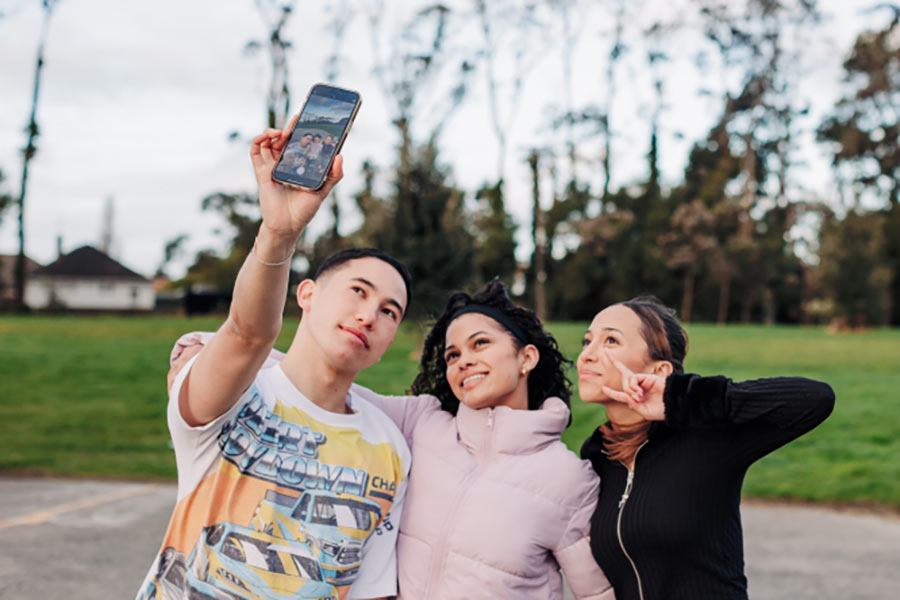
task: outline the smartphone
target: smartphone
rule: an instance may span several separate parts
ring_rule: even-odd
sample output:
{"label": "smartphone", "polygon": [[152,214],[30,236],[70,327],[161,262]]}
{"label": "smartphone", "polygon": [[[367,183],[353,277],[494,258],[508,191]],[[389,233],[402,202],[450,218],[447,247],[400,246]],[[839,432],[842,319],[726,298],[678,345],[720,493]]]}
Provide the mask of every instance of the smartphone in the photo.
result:
{"label": "smartphone", "polygon": [[324,183],[335,157],[339,152],[361,104],[360,94],[351,90],[320,83],[311,88],[290,137],[281,154],[272,175],[274,180],[286,185],[309,190],[319,189]]}

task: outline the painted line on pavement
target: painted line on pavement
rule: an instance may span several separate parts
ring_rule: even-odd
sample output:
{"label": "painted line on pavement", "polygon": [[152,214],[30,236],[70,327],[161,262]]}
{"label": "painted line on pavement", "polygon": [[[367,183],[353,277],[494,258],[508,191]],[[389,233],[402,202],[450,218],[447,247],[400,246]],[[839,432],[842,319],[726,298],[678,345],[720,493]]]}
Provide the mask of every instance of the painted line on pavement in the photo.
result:
{"label": "painted line on pavement", "polygon": [[160,484],[138,484],[108,493],[78,501],[62,504],[48,509],[17,517],[0,521],[0,530],[21,525],[36,525],[44,523],[53,518],[69,512],[98,506],[151,493],[162,488]]}

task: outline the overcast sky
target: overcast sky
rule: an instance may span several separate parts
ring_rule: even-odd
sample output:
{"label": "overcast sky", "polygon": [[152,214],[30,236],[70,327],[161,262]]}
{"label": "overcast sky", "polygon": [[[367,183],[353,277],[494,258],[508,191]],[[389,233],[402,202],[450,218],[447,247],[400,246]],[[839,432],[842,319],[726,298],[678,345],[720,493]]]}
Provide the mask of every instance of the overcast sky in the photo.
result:
{"label": "overcast sky", "polygon": [[[154,0],[148,3],[113,0],[61,0],[50,23],[38,116],[41,134],[38,153],[30,165],[26,212],[26,254],[44,265],[56,259],[57,235],[62,237],[64,251],[99,242],[107,198],[113,198],[113,256],[141,274],[151,275],[161,260],[164,242],[182,233],[190,233],[189,254],[203,247],[221,247],[212,230],[223,223],[200,210],[200,199],[214,191],[253,191],[254,184],[245,142],[228,141],[228,133],[237,129],[246,139],[260,130],[265,121],[264,98],[269,77],[263,55],[246,56],[246,42],[263,37],[265,28],[252,0]],[[5,189],[18,197],[24,134],[32,93],[35,54],[42,16],[38,0],[0,0],[0,167],[6,176]],[[362,92],[363,105],[344,149],[346,178],[337,189],[348,218],[343,227],[350,231],[359,220],[350,197],[361,187],[360,164],[368,158],[385,167],[393,163],[396,140],[390,125],[390,113],[371,73],[371,50],[365,18],[356,18],[347,30],[338,83]],[[812,109],[805,128],[813,129],[839,96],[840,65],[857,34],[865,27],[880,26],[886,16],[859,13],[868,2],[828,0],[820,2],[828,24],[803,58],[802,92]],[[507,164],[509,209],[520,225],[528,225],[530,210],[529,175],[523,157],[536,138],[546,138],[546,106],[560,102],[562,79],[558,49],[552,50],[532,71],[522,92],[523,100],[511,131]],[[483,80],[478,74],[465,105],[453,115],[440,139],[443,162],[452,167],[456,184],[471,196],[480,184],[495,177],[496,150]],[[698,75],[687,64],[669,63],[661,154],[665,181],[678,182],[691,143],[704,134],[722,107],[719,97],[697,97]],[[640,180],[646,168],[647,126],[652,109],[649,75],[637,56],[634,65],[623,64],[612,125],[615,131],[614,170],[617,185]],[[326,33],[330,16],[320,8],[328,3],[301,2],[284,36],[295,44],[289,56],[295,113],[312,83],[324,80],[331,39]],[[573,98],[576,105],[602,100],[602,76],[591,57],[608,51],[608,23],[581,22],[575,60]],[[827,157],[807,136],[801,149],[806,164],[795,175],[819,194],[831,194]],[[16,210],[5,214],[0,231],[0,253],[17,253]],[[388,1],[387,23],[411,13],[411,1]],[[634,16],[647,21],[662,10],[681,11],[691,0],[656,2],[653,14]],[[328,215],[319,215],[312,227],[319,232],[327,226]],[[183,273],[184,260],[171,268],[174,276]]]}

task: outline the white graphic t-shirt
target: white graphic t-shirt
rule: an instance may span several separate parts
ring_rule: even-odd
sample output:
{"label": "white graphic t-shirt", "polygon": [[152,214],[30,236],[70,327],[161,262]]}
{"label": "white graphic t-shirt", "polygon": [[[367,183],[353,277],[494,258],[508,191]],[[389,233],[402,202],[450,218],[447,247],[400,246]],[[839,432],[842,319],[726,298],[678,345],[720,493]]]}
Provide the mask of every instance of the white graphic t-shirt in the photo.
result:
{"label": "white graphic t-shirt", "polygon": [[263,369],[232,409],[204,427],[189,427],[180,415],[177,397],[193,360],[182,369],[170,392],[168,419],[178,465],[178,499],[162,546],[136,598],[185,599],[192,598],[317,599],[374,598],[396,594],[396,537],[410,463],[409,449],[399,429],[379,410],[351,391],[348,401],[354,414],[338,414],[324,411],[301,394],[277,365]]}

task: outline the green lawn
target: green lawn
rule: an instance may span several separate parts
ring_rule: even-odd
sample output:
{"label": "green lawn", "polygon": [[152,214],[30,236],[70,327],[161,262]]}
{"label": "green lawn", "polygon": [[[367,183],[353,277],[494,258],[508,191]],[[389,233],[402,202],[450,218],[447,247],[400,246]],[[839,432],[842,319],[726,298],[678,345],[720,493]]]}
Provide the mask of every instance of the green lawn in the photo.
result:
{"label": "green lawn", "polygon": [[[0,317],[0,473],[30,473],[171,479],[176,474],[165,421],[167,357],[173,341],[184,331],[216,328],[219,319],[148,318],[30,317]],[[900,511],[900,330],[876,330],[864,333],[829,335],[819,328],[691,325],[691,343],[686,369],[703,374],[725,374],[737,380],[778,375],[802,375],[827,381],[835,388],[838,402],[834,414],[816,430],[761,461],[750,470],[744,489],[749,496],[879,504]],[[359,382],[382,392],[402,393],[416,372],[415,353],[423,334],[420,326],[406,324],[382,362],[360,376]],[[574,451],[603,418],[602,407],[583,405],[576,397],[573,401],[574,421],[564,438]],[[584,323],[555,323],[550,326],[565,352],[573,359],[577,355]],[[297,322],[289,319],[277,347],[286,349]]]}

